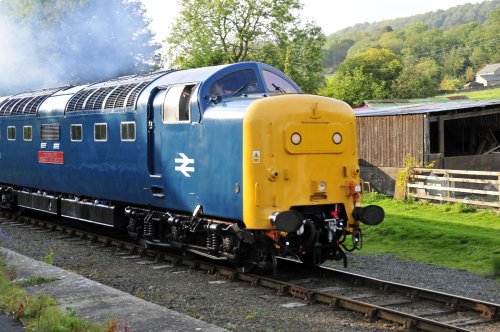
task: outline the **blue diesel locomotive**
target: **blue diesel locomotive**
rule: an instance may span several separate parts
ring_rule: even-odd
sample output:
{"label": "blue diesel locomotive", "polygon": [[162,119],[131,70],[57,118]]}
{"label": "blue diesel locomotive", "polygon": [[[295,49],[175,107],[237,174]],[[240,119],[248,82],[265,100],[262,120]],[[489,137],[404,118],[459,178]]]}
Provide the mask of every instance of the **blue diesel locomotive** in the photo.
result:
{"label": "blue diesel locomotive", "polygon": [[[214,259],[230,261],[244,269],[269,264],[279,256],[290,257],[318,265],[327,259],[346,259],[342,248],[358,248],[361,240],[359,221],[373,226],[383,221],[383,210],[376,206],[360,207],[359,169],[357,159],[355,119],[349,106],[341,101],[302,93],[293,81],[277,69],[262,63],[247,62],[235,64],[184,70],[172,70],[139,76],[129,76],[94,84],[40,90],[0,98],[0,208],[35,210],[65,218],[127,229],[129,234],[149,246],[176,248]],[[347,237],[352,239],[352,244],[343,244]]]}

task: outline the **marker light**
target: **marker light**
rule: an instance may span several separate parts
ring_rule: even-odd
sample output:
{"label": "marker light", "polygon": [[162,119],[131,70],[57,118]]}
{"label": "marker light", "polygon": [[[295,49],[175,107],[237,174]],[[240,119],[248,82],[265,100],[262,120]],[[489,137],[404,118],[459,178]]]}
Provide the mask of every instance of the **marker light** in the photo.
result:
{"label": "marker light", "polygon": [[334,132],[332,139],[335,144],[340,144],[342,141],[342,135],[340,133],[336,132],[335,134]]}
{"label": "marker light", "polygon": [[319,191],[322,192],[326,192],[326,183],[324,182],[320,182],[318,186]]}
{"label": "marker light", "polygon": [[296,132],[291,135],[291,142],[295,145],[297,145],[301,143],[301,135],[298,133]]}

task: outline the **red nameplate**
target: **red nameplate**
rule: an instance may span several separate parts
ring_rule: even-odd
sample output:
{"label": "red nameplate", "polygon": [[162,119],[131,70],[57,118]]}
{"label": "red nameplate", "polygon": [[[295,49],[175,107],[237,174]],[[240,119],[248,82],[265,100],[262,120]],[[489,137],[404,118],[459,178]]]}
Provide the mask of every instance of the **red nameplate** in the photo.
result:
{"label": "red nameplate", "polygon": [[39,163],[60,164],[64,164],[64,157],[63,152],[43,151],[39,151],[38,154],[38,161]]}

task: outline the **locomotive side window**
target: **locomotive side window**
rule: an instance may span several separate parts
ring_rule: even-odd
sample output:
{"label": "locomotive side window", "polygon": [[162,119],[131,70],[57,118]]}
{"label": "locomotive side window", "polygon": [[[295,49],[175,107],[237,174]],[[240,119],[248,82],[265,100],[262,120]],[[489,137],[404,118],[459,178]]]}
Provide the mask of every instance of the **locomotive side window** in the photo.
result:
{"label": "locomotive side window", "polygon": [[16,138],[16,128],[13,126],[8,126],[7,129],[7,139],[10,141],[14,141]]}
{"label": "locomotive side window", "polygon": [[107,124],[105,123],[97,123],[95,124],[94,125],[94,140],[96,141],[100,141],[102,142],[107,141]]}
{"label": "locomotive side window", "polygon": [[24,141],[32,141],[32,126],[24,126],[23,129],[23,137]]}
{"label": "locomotive side window", "polygon": [[266,70],[262,70],[262,73],[266,87],[270,92],[293,93],[298,93],[298,91],[287,81],[283,78],[271,72]]}
{"label": "locomotive side window", "polygon": [[163,122],[165,123],[190,122],[190,100],[192,92],[194,85],[177,85],[171,87],[167,92],[165,98],[163,108]]}
{"label": "locomotive side window", "polygon": [[59,141],[60,137],[60,129],[59,124],[42,124],[41,127],[41,140],[44,141]]}
{"label": "locomotive side window", "polygon": [[124,141],[135,141],[136,137],[136,129],[135,122],[121,122],[121,140]]}
{"label": "locomotive side window", "polygon": [[82,125],[80,124],[74,124],[76,125],[71,125],[70,136],[71,134],[71,141],[74,142],[81,142],[82,140]]}

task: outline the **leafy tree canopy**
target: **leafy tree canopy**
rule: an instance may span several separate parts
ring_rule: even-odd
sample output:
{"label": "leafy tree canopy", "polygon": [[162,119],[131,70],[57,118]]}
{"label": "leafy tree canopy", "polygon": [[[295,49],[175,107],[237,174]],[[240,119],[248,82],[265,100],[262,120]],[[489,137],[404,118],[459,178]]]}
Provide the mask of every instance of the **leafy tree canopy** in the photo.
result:
{"label": "leafy tree canopy", "polygon": [[168,38],[168,60],[173,66],[188,67],[197,67],[253,60],[270,63],[290,75],[305,91],[314,92],[321,83],[321,53],[325,38],[320,28],[311,23],[301,24],[298,13],[302,6],[298,0],[216,0],[212,1],[198,0],[179,1],[181,10]]}

